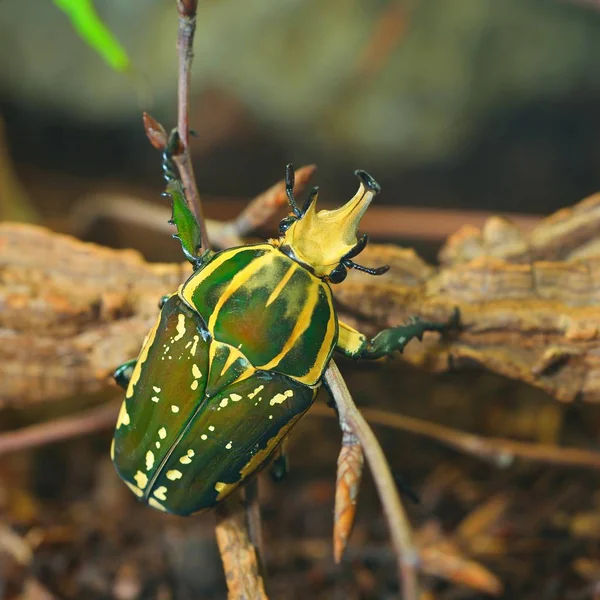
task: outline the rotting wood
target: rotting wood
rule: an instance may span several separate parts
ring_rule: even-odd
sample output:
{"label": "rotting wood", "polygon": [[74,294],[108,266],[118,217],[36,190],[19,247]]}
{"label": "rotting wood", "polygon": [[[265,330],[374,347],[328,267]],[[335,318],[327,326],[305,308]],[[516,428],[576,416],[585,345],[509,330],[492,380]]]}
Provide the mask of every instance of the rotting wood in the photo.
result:
{"label": "rotting wood", "polygon": [[[354,272],[334,290],[342,318],[369,332],[400,323],[413,314],[429,319],[446,319],[455,307],[460,308],[462,329],[440,341],[438,336],[426,335],[423,342],[408,345],[404,359],[433,371],[476,365],[541,388],[561,401],[600,401],[600,256],[588,252],[598,241],[594,228],[583,227],[582,214],[589,220],[600,219],[600,196],[596,196],[545,220],[536,231],[536,240],[546,239],[546,255],[555,252],[550,231],[563,231],[561,244],[571,248],[570,255],[577,255],[578,249],[587,248],[586,257],[558,261],[510,262],[500,257],[479,256],[468,262],[454,262],[439,269],[427,264],[414,251],[389,245],[370,245],[361,256],[362,265],[391,264],[391,271],[380,279]],[[0,404],[22,404],[96,391],[109,384],[114,367],[137,353],[144,336],[158,313],[157,303],[162,294],[171,293],[190,274],[188,265],[147,263],[136,251],[107,249],[34,226],[4,223],[0,227]]]}

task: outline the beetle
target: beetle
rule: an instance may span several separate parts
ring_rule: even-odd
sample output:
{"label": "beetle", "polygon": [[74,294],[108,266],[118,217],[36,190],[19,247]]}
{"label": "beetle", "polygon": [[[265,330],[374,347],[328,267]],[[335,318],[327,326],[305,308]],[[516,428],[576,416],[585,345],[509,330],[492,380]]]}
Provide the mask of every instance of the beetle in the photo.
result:
{"label": "beetle", "polygon": [[313,188],[301,209],[294,198],[294,170],[287,165],[285,182],[291,213],[280,222],[280,238],[215,252],[202,250],[199,224],[187,205],[182,185],[173,172],[170,153],[165,151],[163,166],[173,209],[173,218],[184,254],[193,266],[193,274],[174,293],[163,298],[157,321],[145,339],[139,356],[118,368],[114,378],[126,391],[111,447],[111,457],[119,475],[138,498],[156,509],[183,516],[213,507],[271,461],[281,467],[280,446],[286,435],[312,404],[334,350],[351,359],[376,359],[403,349],[412,338],[421,338],[425,331],[443,331],[452,324],[412,320],[407,324],[383,330],[371,339],[338,319],[330,286],[344,281],[349,268],[381,276],[389,267],[367,268],[352,261],[366,247],[368,236],[357,237],[360,219],[381,187],[364,171],[355,171],[360,186],[353,199],[338,209],[316,211],[318,188]]}

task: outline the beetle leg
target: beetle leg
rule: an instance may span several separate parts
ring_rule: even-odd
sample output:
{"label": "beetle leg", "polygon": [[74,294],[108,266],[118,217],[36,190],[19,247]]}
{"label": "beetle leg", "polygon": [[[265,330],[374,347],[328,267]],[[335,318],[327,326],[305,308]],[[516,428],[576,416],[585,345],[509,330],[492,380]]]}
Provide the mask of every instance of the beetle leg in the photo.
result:
{"label": "beetle leg", "polygon": [[272,480],[277,483],[281,482],[287,475],[289,470],[289,466],[288,459],[286,454],[282,452],[275,458],[270,467],[269,472]]}
{"label": "beetle leg", "polygon": [[161,309],[162,309],[167,300],[170,298],[170,295],[162,295],[158,303],[158,308]]}
{"label": "beetle leg", "polygon": [[281,482],[287,475],[289,471],[289,463],[286,450],[287,442],[287,437],[276,451],[275,456],[269,468],[269,473],[273,481],[277,483]]}
{"label": "beetle leg", "polygon": [[114,372],[113,377],[118,385],[125,390],[127,389],[130,380],[134,369],[137,362],[137,358],[128,361],[119,366]]}
{"label": "beetle leg", "polygon": [[377,359],[397,351],[402,352],[404,348],[411,339],[415,338],[422,340],[423,334],[428,331],[433,331],[442,333],[459,327],[459,312],[456,308],[448,322],[437,322],[425,321],[419,318],[412,318],[404,325],[386,329],[382,331],[370,340],[363,334],[343,323],[339,322],[339,333],[338,344],[336,349],[349,358]]}

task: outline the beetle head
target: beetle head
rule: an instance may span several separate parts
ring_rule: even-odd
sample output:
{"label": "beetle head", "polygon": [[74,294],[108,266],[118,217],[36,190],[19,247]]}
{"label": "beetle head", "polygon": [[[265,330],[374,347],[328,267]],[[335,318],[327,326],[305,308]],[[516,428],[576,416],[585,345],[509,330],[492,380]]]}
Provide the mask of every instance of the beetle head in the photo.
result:
{"label": "beetle head", "polygon": [[282,248],[290,250],[294,258],[311,268],[317,277],[327,279],[332,283],[338,283],[345,279],[348,268],[355,268],[376,275],[388,271],[388,266],[377,269],[369,269],[356,264],[351,259],[365,248],[368,236],[357,237],[360,220],[374,197],[380,192],[380,187],[374,179],[363,170],[354,171],[360,182],[358,191],[350,201],[338,209],[317,211],[318,187],[312,190],[302,210],[296,204],[293,194],[294,177],[292,168],[289,164],[286,170],[286,189],[293,213],[280,222],[280,231],[283,237],[281,241]]}

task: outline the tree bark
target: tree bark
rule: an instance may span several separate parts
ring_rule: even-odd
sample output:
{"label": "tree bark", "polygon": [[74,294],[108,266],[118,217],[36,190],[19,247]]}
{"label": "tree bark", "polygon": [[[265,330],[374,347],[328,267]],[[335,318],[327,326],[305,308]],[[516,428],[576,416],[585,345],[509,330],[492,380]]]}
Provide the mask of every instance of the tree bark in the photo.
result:
{"label": "tree bark", "polygon": [[[371,244],[361,255],[362,265],[391,264],[390,273],[378,278],[354,272],[334,290],[341,318],[370,334],[416,315],[431,320],[448,318],[455,306],[461,310],[461,330],[439,339],[436,334],[427,334],[422,344],[413,341],[406,349],[404,359],[433,371],[476,365],[541,388],[562,401],[600,401],[600,251],[600,196],[594,196],[543,221],[526,237],[506,222],[492,218],[481,231],[468,228],[451,237],[442,254],[444,264],[440,269],[427,264],[414,251],[393,246]],[[157,315],[160,296],[173,292],[190,274],[188,264],[149,264],[133,250],[112,250],[29,225],[0,223],[0,404],[19,405],[91,392],[109,385],[114,367],[137,354],[143,339]]]}

